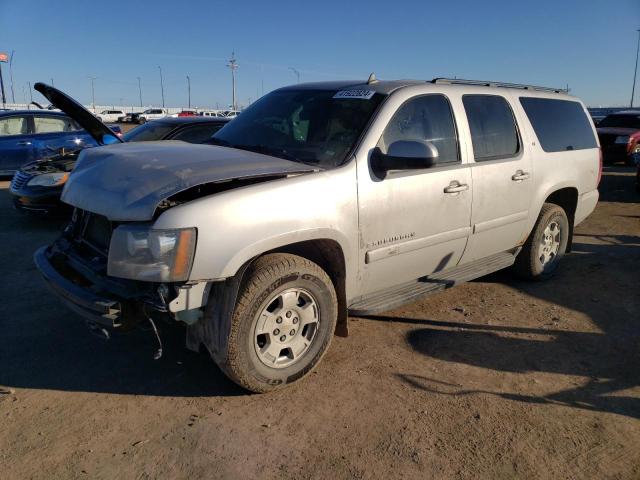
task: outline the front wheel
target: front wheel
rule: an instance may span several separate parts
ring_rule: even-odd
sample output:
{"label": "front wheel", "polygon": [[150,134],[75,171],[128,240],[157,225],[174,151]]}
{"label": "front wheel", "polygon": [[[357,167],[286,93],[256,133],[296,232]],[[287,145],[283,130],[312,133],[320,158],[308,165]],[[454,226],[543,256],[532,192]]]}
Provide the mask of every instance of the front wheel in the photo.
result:
{"label": "front wheel", "polygon": [[545,280],[554,274],[562,257],[566,251],[568,243],[570,231],[568,219],[564,210],[558,205],[546,203],[543,206],[534,228],[515,261],[514,268],[517,275],[523,278],[533,280]]}
{"label": "front wheel", "polygon": [[257,259],[246,273],[231,320],[230,332],[226,342],[226,358],[218,359],[218,364],[228,377],[241,386],[253,392],[266,392],[289,384],[305,376],[318,364],[328,347],[335,330],[337,318],[337,298],[331,279],[318,265],[302,257],[288,254],[270,254]]}

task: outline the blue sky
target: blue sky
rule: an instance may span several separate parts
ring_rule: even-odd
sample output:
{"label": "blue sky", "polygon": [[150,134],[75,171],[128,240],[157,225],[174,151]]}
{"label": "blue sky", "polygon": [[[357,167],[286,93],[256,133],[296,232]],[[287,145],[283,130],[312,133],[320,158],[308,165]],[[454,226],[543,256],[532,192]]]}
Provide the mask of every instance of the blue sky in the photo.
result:
{"label": "blue sky", "polygon": [[[145,1],[0,0],[0,51],[15,52],[13,71],[16,101],[23,101],[26,82],[50,81],[84,103],[91,103],[90,75],[95,76],[96,104],[138,104],[137,76],[141,77],[144,105],[161,103],[158,65],[162,65],[167,106],[187,106],[187,73],[191,78],[192,106],[227,106],[231,100],[231,80],[226,61],[234,50],[239,64],[237,86],[239,103],[245,103],[264,92],[297,81],[291,67],[300,71],[301,81],[365,78],[373,71],[382,79],[452,76],[564,87],[568,83],[573,93],[592,106],[629,104],[640,15],[640,0],[447,1],[301,1]],[[3,64],[6,92],[10,98],[8,67]],[[640,104],[640,90],[635,97]]]}

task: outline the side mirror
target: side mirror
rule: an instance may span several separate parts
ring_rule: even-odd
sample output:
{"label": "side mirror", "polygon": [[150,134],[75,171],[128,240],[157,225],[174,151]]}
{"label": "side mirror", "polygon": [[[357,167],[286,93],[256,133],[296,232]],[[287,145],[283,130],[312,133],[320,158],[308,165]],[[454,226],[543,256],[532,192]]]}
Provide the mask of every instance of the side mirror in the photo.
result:
{"label": "side mirror", "polygon": [[402,170],[423,169],[433,167],[439,156],[438,150],[432,142],[417,140],[400,140],[392,143],[385,154],[377,147],[371,155],[371,165],[373,172],[381,178],[385,177],[387,172],[391,170]]}

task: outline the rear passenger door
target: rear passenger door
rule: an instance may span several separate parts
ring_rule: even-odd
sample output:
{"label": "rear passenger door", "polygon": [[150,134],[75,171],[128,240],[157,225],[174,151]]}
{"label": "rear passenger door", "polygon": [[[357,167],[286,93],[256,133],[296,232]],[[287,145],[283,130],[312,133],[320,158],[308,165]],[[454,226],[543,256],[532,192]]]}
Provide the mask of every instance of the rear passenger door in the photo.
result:
{"label": "rear passenger door", "polygon": [[527,149],[514,112],[505,96],[480,94],[469,94],[461,96],[466,114],[472,140],[473,160],[471,167],[473,183],[473,198],[471,222],[472,232],[466,251],[460,263],[465,263],[513,248],[526,240],[533,181],[532,162],[531,156]]}

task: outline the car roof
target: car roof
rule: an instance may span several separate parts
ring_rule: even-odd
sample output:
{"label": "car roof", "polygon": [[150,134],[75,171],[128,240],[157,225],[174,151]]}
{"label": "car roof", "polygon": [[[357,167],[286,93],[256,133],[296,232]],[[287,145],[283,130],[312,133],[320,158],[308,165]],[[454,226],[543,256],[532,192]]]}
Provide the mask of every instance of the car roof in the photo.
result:
{"label": "car roof", "polygon": [[640,115],[640,109],[627,109],[629,110],[624,110],[613,112],[607,115],[607,116],[620,115]]}
{"label": "car roof", "polygon": [[425,84],[425,80],[395,80],[377,81],[373,83],[367,83],[367,81],[357,80],[349,81],[337,81],[317,82],[297,84],[278,89],[278,91],[297,90],[333,90],[356,89],[360,88],[375,91],[373,92],[384,94],[390,94],[395,90],[402,87],[421,84]]}
{"label": "car roof", "polygon": [[0,111],[0,116],[3,116],[19,114],[33,114],[55,116],[60,116],[69,117],[66,113],[60,111],[56,111],[40,109],[36,109],[30,110],[23,109],[21,110],[14,110]]}
{"label": "car roof", "polygon": [[225,123],[231,120],[231,118],[221,117],[190,116],[185,117],[167,117],[157,120],[152,121],[154,124],[159,123],[178,126],[179,125],[197,123]]}

